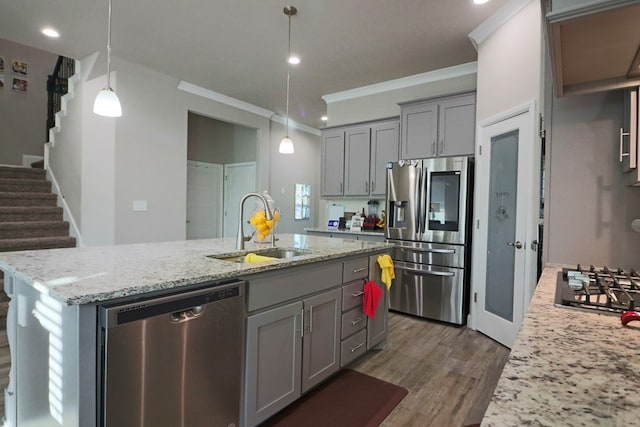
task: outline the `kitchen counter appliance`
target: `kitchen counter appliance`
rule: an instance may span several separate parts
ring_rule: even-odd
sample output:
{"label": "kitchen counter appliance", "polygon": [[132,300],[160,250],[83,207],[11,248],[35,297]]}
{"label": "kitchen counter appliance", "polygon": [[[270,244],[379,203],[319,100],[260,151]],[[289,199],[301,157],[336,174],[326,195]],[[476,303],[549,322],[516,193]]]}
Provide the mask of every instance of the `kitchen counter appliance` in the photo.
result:
{"label": "kitchen counter appliance", "polygon": [[397,245],[392,254],[396,272],[396,280],[390,291],[390,309],[423,317],[461,325],[466,323],[469,305],[470,227],[472,215],[473,175],[474,159],[469,157],[447,157],[441,158],[402,161],[389,164],[387,168],[387,197],[386,204],[387,220],[385,235],[388,241]]}
{"label": "kitchen counter appliance", "polygon": [[640,276],[636,270],[632,269],[628,271],[619,268],[612,270],[607,267],[598,268],[593,266],[586,267],[578,264],[576,268],[563,268],[562,272],[558,273],[554,305],[556,306],[619,316],[626,311],[635,311],[640,310]]}
{"label": "kitchen counter appliance", "polygon": [[100,425],[104,427],[139,427],[172,426],[207,427],[240,425],[240,399],[241,395],[244,331],[244,303],[245,283],[241,281],[205,284],[206,288],[183,293],[122,304],[102,306],[100,310],[100,322],[102,334],[101,408]]}

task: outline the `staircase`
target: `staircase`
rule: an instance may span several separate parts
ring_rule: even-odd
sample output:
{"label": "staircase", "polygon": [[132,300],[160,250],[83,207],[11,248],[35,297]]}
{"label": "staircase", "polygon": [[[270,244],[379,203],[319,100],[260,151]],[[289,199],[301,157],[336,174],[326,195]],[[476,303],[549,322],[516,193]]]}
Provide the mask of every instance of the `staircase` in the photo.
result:
{"label": "staircase", "polygon": [[[10,167],[0,166],[0,252],[72,247],[76,247],[76,239],[69,236],[69,224],[63,220],[62,208],[56,206],[57,196],[51,193],[51,183],[46,180],[46,171],[42,169]],[[8,383],[8,374],[10,366],[10,358],[6,330],[6,320],[8,305],[8,298],[4,292],[4,275],[0,270],[0,419],[4,413],[4,396],[3,391]]]}

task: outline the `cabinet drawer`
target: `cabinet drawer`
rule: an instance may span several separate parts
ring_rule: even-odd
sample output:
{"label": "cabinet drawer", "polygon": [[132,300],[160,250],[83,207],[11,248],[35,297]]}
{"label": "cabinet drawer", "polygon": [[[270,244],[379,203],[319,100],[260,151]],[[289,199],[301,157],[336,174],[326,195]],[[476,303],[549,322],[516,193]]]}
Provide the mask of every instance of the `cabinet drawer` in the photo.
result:
{"label": "cabinet drawer", "polygon": [[347,312],[342,315],[342,319],[341,338],[343,339],[364,328],[367,324],[367,320],[366,316],[362,311],[362,306],[360,305]]}
{"label": "cabinet drawer", "polygon": [[341,367],[345,366],[366,352],[366,330],[362,330],[351,337],[343,341],[341,345]]}
{"label": "cabinet drawer", "polygon": [[342,311],[346,311],[358,305],[362,305],[363,301],[364,289],[365,280],[357,280],[353,282],[345,285],[344,285],[342,289]]}
{"label": "cabinet drawer", "polygon": [[369,261],[367,257],[363,258],[360,258],[353,260],[343,262],[343,283],[349,282],[356,279],[368,277]]}

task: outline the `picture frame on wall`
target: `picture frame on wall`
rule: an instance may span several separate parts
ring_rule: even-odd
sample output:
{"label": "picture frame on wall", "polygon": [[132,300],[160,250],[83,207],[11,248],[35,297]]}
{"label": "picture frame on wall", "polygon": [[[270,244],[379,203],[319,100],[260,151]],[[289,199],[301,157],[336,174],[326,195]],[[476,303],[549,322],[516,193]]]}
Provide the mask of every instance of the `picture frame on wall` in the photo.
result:
{"label": "picture frame on wall", "polygon": [[23,79],[15,78],[13,78],[13,80],[12,89],[17,92],[26,93],[27,91],[28,85],[28,81]]}
{"label": "picture frame on wall", "polygon": [[12,71],[13,74],[17,74],[25,76],[28,74],[28,66],[26,62],[24,61],[17,60],[13,59],[11,63],[11,67]]}

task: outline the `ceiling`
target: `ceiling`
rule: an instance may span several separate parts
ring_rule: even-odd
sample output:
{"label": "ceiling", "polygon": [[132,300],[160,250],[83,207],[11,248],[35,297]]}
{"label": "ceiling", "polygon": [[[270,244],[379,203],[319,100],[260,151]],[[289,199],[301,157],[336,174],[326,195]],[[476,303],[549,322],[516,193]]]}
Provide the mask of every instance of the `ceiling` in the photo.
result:
{"label": "ceiling", "polygon": [[[299,55],[303,62],[291,68],[290,119],[315,128],[322,127],[321,117],[326,111],[323,95],[474,61],[477,54],[467,35],[508,0],[491,0],[485,5],[476,5],[470,0],[261,0],[137,0],[133,1],[113,0],[112,55],[147,67],[177,78],[272,111],[284,117],[286,96],[287,17],[282,11],[289,3],[298,9],[298,14],[292,18],[292,51]],[[0,38],[79,59],[106,48],[107,0],[60,0],[52,2],[0,0]],[[62,34],[58,40],[49,40],[39,33],[40,28],[47,25],[55,27]]]}

